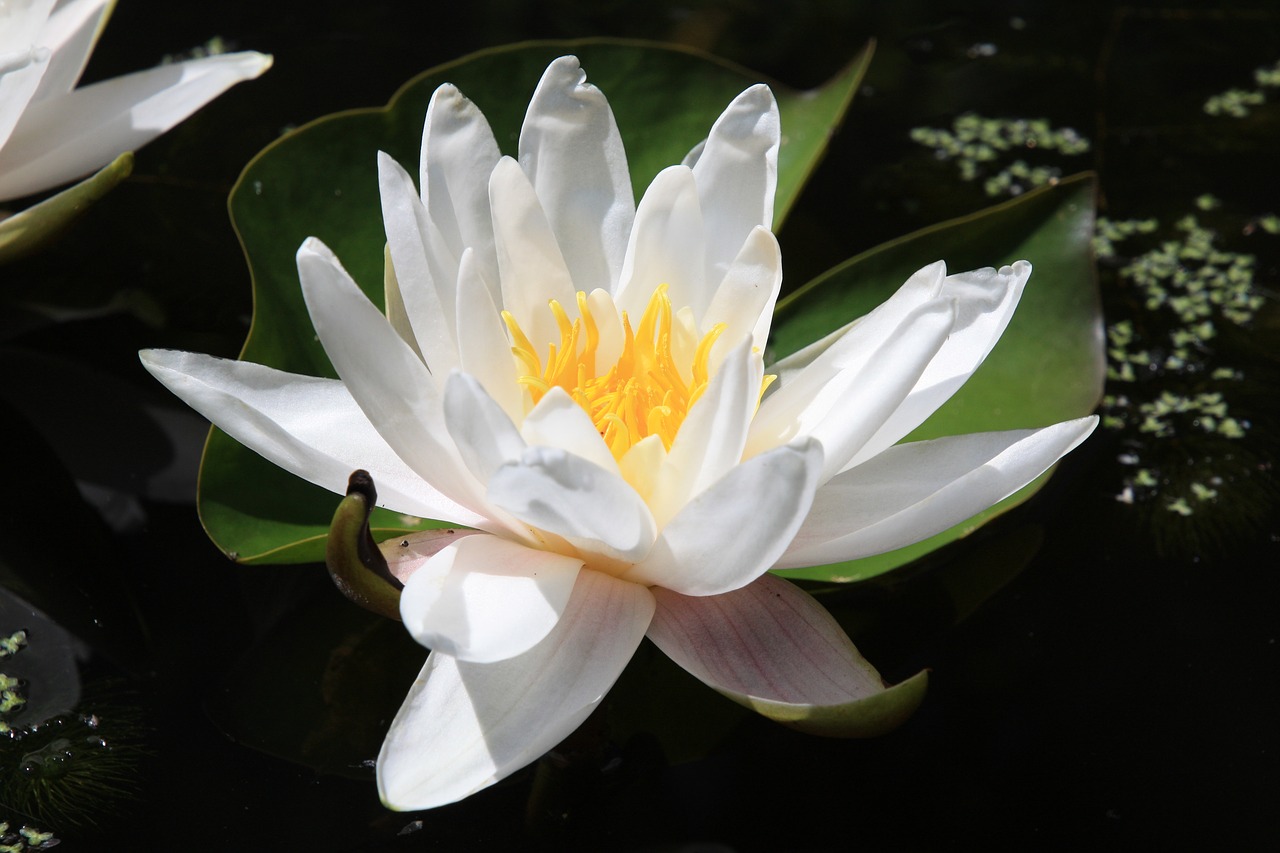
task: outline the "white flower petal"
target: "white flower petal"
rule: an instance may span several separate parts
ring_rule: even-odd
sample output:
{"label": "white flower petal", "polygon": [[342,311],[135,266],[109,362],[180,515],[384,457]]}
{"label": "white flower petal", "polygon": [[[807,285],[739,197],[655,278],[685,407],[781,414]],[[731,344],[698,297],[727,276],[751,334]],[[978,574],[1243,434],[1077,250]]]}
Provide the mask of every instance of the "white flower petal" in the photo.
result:
{"label": "white flower petal", "polygon": [[439,393],[425,365],[391,328],[389,322],[367,299],[326,246],[310,237],[297,252],[297,262],[305,299],[314,326],[336,371],[375,428],[411,469],[455,501],[484,515],[489,509],[478,481],[466,470],[447,431]]}
{"label": "white flower petal", "polygon": [[657,487],[666,457],[666,450],[659,434],[650,434],[631,446],[618,462],[619,471],[624,478],[650,507],[660,528],[666,521],[658,522],[659,517],[667,519],[674,514],[674,510],[670,511],[652,501],[652,496]]}
{"label": "white flower petal", "polygon": [[182,120],[234,84],[257,77],[271,66],[271,58],[253,51],[220,55],[163,66],[79,88],[67,95],[30,104],[0,152],[0,198],[12,198],[64,183],[101,167],[124,151],[137,149]]}
{"label": "white flower petal", "polygon": [[619,469],[616,461],[587,412],[569,396],[565,390],[557,386],[550,389],[526,416],[520,428],[521,435],[528,444],[557,448],[570,452],[616,475]]}
{"label": "white flower petal", "polygon": [[922,423],[960,388],[983,362],[1003,333],[1013,315],[1031,271],[1031,265],[1024,260],[998,270],[988,268],[947,276],[939,293],[942,298],[955,300],[958,314],[951,334],[902,403],[882,426],[844,466],[849,469],[894,444]]}
{"label": "white flower petal", "polygon": [[[798,377],[792,388],[811,387],[813,392],[806,400],[781,393],[765,398],[751,426],[745,453],[749,456],[801,434],[821,440],[826,456],[822,477],[823,483],[840,471],[846,461],[873,435],[904,399],[945,341],[956,315],[953,303],[936,298],[912,310],[899,324],[894,335],[882,343],[871,357],[846,368],[836,359],[819,359]],[[818,386],[806,382],[809,373],[830,377]]]}
{"label": "white flower petal", "polygon": [[625,346],[624,333],[618,309],[608,290],[597,289],[587,293],[588,311],[596,319],[599,338],[595,364],[597,375],[604,375],[615,364],[622,354]]}
{"label": "white flower petal", "polygon": [[857,467],[841,473],[819,489],[812,510],[776,567],[792,568],[831,563],[873,555],[918,542],[963,521],[1026,485],[1086,438],[1096,426],[1097,418],[1092,416],[1033,430],[1018,430],[953,436],[893,446]]}
{"label": "white flower petal", "polygon": [[525,448],[525,442],[509,417],[475,378],[466,374],[454,372],[446,383],[444,398],[444,414],[446,425],[464,463],[479,482],[486,483],[498,469],[509,462],[519,459]]}
{"label": "white flower petal", "polygon": [[542,207],[525,174],[514,160],[504,156],[492,172],[489,187],[496,248],[500,273],[503,308],[511,313],[534,346],[542,348],[553,342],[559,343],[559,333],[552,314],[547,307],[549,300],[557,300],[572,317],[577,310],[574,284]]}
{"label": "white flower petal", "polygon": [[350,473],[359,467],[370,471],[378,492],[379,505],[403,513],[474,527],[493,527],[489,521],[441,494],[405,465],[380,436],[340,381],[291,374],[249,362],[220,359],[200,354],[147,349],[139,355],[145,368],[181,399],[221,429],[274,464],[299,477],[338,494],[345,494]]}
{"label": "white flower petal", "polygon": [[[49,50],[41,48],[32,48],[25,51],[7,55],[0,54],[0,162],[3,162],[3,149],[39,87],[42,77],[47,71],[50,59]],[[0,172],[0,201],[26,194],[19,191],[6,191],[6,177]]]}
{"label": "white flower petal", "polygon": [[696,165],[706,147],[707,140],[703,139],[694,145],[681,161],[681,165],[691,169]]}
{"label": "white flower petal", "polygon": [[691,170],[682,166],[671,166],[659,173],[647,189],[637,209],[615,298],[620,309],[637,318],[642,315],[655,289],[662,284],[668,285],[668,295],[675,307],[692,306],[696,316],[701,316],[710,297],[705,284],[705,239],[697,186]]}
{"label": "white flower petal", "polygon": [[840,395],[821,420],[808,429],[807,434],[820,440],[827,455],[821,482],[825,482],[844,468],[844,461],[856,454],[898,409],[923,371],[936,359],[955,322],[955,304],[939,300],[923,306],[906,319],[900,328],[901,336],[886,343],[877,353],[875,362],[857,373],[848,392]]}
{"label": "white flower petal", "polygon": [[23,0],[23,2],[7,2],[0,6],[0,55],[24,51],[33,45],[39,44],[45,47],[42,35],[56,0]]}
{"label": "white flower petal", "polygon": [[572,733],[600,702],[638,646],[653,614],[653,597],[647,589],[592,571],[581,571],[560,622],[541,643],[517,658],[490,664],[462,663],[446,655],[432,653],[392,724],[377,760],[379,796],[389,808],[405,810],[431,808],[460,800],[527,765]]}
{"label": "white flower petal", "polygon": [[[770,393],[796,397],[807,395],[833,375],[838,364],[846,368],[870,362],[883,342],[898,334],[898,327],[909,312],[934,298],[955,299],[958,318],[949,338],[898,409],[856,455],[844,464],[846,470],[896,442],[945,402],[981,364],[1007,326],[1032,268],[1023,260],[997,271],[989,268],[947,276],[941,260],[918,271],[891,298],[866,315],[770,366],[770,372],[779,376]],[[809,370],[816,361],[826,365]]]}
{"label": "white flower petal", "polygon": [[[842,342],[848,332],[858,324],[859,320],[854,320],[768,366],[767,372],[777,377],[765,394],[770,397],[773,393],[779,393],[781,388],[791,388],[804,373],[807,368],[838,343]],[[820,384],[817,380],[819,373],[815,372],[809,379],[816,384]]]}
{"label": "white flower petal", "polygon": [[945,263],[938,261],[925,267],[913,274],[891,297],[864,316],[771,366],[769,371],[779,376],[766,399],[770,408],[793,410],[800,408],[841,371],[861,369],[870,362],[883,345],[898,334],[899,327],[910,312],[939,296],[945,280]]}
{"label": "white flower petal", "polygon": [[804,439],[756,457],[736,466],[725,477],[690,501],[661,532],[648,557],[621,576],[630,581],[671,589],[686,595],[712,595],[738,588],[756,579],[778,559],[809,512],[822,464],[822,446],[816,441]]}
{"label": "white flower petal", "polygon": [[544,639],[560,619],[584,561],[555,553],[537,550],[490,535],[468,535],[446,546],[409,577],[400,597],[400,614],[407,631],[422,645],[462,661],[485,663],[508,659],[524,653]]}
{"label": "white flower petal", "polygon": [[546,68],[529,105],[520,134],[519,161],[542,205],[574,283],[574,289],[588,292],[599,287],[611,291],[617,283],[635,211],[635,206],[624,147],[610,107],[601,91],[587,82],[576,57],[567,56],[555,60]]}
{"label": "white flower petal", "polygon": [[701,328],[708,329],[721,322],[726,326],[713,351],[712,366],[718,368],[717,353],[722,357],[729,343],[750,335],[756,348],[763,352],[766,345],[774,308],[782,284],[782,265],[781,252],[775,236],[766,228],[761,226],[752,230],[721,282],[700,322]]}
{"label": "white flower petal", "polygon": [[492,289],[490,295],[495,303],[501,298],[489,199],[489,178],[501,155],[488,122],[478,108],[450,84],[443,84],[432,94],[425,119],[420,164],[421,197],[450,254],[459,259],[466,248],[473,249],[480,276]]}
{"label": "white flower petal", "polygon": [[457,289],[457,336],[461,369],[477,378],[489,394],[514,421],[523,415],[525,392],[516,380],[516,365],[504,325],[492,296],[492,288],[482,278],[481,266],[474,251],[467,248],[459,261]]}
{"label": "white flower petal", "polygon": [[777,156],[780,138],[779,114],[773,95],[767,86],[758,83],[736,97],[715,123],[693,167],[707,229],[707,283],[711,286],[718,284],[750,233],[757,226],[771,227],[777,172]]}
{"label": "white flower petal", "polygon": [[657,487],[651,501],[658,523],[661,527],[682,508],[688,500],[711,486],[740,462],[750,420],[756,408],[762,376],[762,366],[748,339],[742,341],[726,358],[719,372],[714,376],[681,425],[666,457]]}
{"label": "white flower petal", "polygon": [[391,256],[389,246],[384,245],[384,277],[384,298],[385,312],[389,323],[400,338],[422,359],[422,354],[412,327]]}
{"label": "white flower petal", "polygon": [[655,522],[648,508],[635,491],[618,475],[564,450],[544,447],[528,447],[519,462],[505,465],[490,479],[488,495],[490,501],[533,527],[562,537],[581,551],[625,562],[634,562],[647,554],[656,536]]}
{"label": "white flower petal", "polygon": [[767,573],[741,589],[714,596],[689,597],[664,589],[653,590],[657,606],[647,635],[669,657],[701,681],[740,704],[808,732],[841,736],[875,735],[909,715],[915,704],[897,710],[896,719],[882,720],[874,713],[841,720],[838,711],[882,694],[887,687],[875,668],[863,657],[833,617],[809,595],[786,581]]}
{"label": "white flower petal", "polygon": [[457,260],[449,256],[442,239],[431,222],[408,173],[390,156],[380,151],[378,155],[380,198],[387,243],[405,312],[418,350],[439,385],[443,383],[451,371],[459,366],[458,344],[454,334],[455,300],[457,281]]}
{"label": "white flower petal", "polygon": [[36,99],[40,100],[70,92],[78,81],[112,5],[111,0],[72,0],[61,4],[44,25],[39,36],[39,44],[49,49],[52,55],[49,69],[41,83]]}

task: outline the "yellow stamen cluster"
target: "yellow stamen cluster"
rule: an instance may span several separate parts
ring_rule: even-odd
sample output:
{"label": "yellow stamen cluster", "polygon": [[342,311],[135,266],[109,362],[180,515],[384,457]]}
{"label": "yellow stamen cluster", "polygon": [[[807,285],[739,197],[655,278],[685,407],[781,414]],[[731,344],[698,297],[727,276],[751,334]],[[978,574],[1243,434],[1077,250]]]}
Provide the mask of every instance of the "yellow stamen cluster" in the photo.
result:
{"label": "yellow stamen cluster", "polygon": [[553,299],[549,304],[560,331],[560,344],[550,343],[545,365],[511,313],[504,311],[502,316],[512,336],[513,352],[525,371],[517,380],[528,389],[535,404],[553,387],[562,387],[589,414],[615,458],[620,459],[631,446],[650,435],[658,435],[668,450],[691,407],[703,393],[709,379],[709,360],[712,347],[724,328],[723,323],[713,327],[700,339],[689,371],[683,376],[672,356],[673,314],[665,283],[655,290],[634,333],[626,312],[620,312],[624,338],[622,352],[614,365],[600,375],[595,368],[601,333],[584,292],[577,292],[578,319],[570,321],[563,307]]}

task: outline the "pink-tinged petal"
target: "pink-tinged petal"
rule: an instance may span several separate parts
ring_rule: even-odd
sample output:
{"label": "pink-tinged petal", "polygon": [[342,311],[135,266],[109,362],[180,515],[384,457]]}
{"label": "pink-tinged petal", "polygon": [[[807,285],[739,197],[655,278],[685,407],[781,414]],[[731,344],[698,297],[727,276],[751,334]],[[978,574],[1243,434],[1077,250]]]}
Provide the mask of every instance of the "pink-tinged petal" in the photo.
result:
{"label": "pink-tinged petal", "polygon": [[466,248],[473,249],[480,278],[489,285],[491,297],[495,302],[501,297],[497,287],[499,281],[488,192],[489,178],[501,155],[489,125],[480,110],[451,84],[444,84],[434,92],[427,109],[421,149],[420,172],[421,198],[449,253],[459,259]]}
{"label": "pink-tinged petal", "polygon": [[397,162],[384,152],[377,153],[381,207],[387,242],[400,295],[416,346],[440,386],[451,372],[459,366],[458,343],[454,333],[456,308],[457,260],[448,251],[420,199],[411,177]]}
{"label": "pink-tinged petal", "polygon": [[635,212],[635,206],[624,147],[610,107],[601,91],[587,82],[577,58],[568,56],[554,60],[543,74],[529,105],[520,134],[519,161],[546,213],[576,289],[586,292],[599,288],[612,291],[618,280]]}
{"label": "pink-tinged petal", "polygon": [[461,369],[479,380],[489,394],[514,421],[523,414],[524,390],[516,380],[516,366],[506,331],[488,283],[483,280],[477,253],[467,248],[459,261],[457,288],[457,337]]}
{"label": "pink-tinged petal", "polygon": [[383,541],[377,545],[392,576],[404,584],[433,557],[446,547],[463,537],[473,535],[484,535],[476,530],[458,528],[456,529],[433,529],[420,531]]}
{"label": "pink-tinged petal", "polygon": [[519,431],[527,444],[561,449],[576,455],[612,473],[619,473],[618,464],[587,412],[562,388],[555,386],[550,389],[526,416]]}
{"label": "pink-tinged petal", "polygon": [[637,208],[615,297],[618,307],[633,317],[640,317],[655,289],[661,284],[667,284],[669,297],[675,307],[692,306],[696,316],[701,316],[710,297],[705,281],[705,248],[704,229],[697,186],[690,169],[683,166],[671,166],[659,173],[647,189]]}
{"label": "pink-tinged petal", "polygon": [[[701,320],[701,327],[706,329],[720,323],[725,324],[725,330],[718,341],[736,341],[747,335],[751,335],[755,348],[764,351],[775,305],[782,283],[782,264],[780,248],[774,235],[764,227],[758,227],[752,231],[728,270]],[[719,344],[713,354],[713,367],[715,353],[724,351]]]}
{"label": "pink-tinged petal", "polygon": [[566,607],[583,561],[556,553],[537,550],[490,535],[464,536],[443,548],[409,577],[400,598],[400,615],[407,630],[420,644],[461,661],[488,663],[516,657],[541,642],[555,626]]}
{"label": "pink-tinged petal", "polygon": [[528,447],[519,462],[503,466],[489,481],[488,499],[530,526],[562,537],[581,551],[623,562],[634,562],[649,552],[656,535],[656,525],[648,507],[631,486],[618,475],[569,452],[549,447]]}
{"label": "pink-tinged petal", "polygon": [[956,322],[949,337],[906,398],[875,434],[844,467],[851,468],[897,442],[922,423],[957,391],[980,366],[1000,338],[1012,317],[1031,272],[1031,265],[1024,260],[997,270],[988,268],[947,276],[943,284],[941,298],[954,300],[957,307]]}
{"label": "pink-tinged petal", "polygon": [[[831,479],[896,410],[944,343],[956,317],[953,303],[937,298],[912,309],[897,327],[896,334],[883,341],[872,357],[846,367],[837,360],[819,359],[790,386],[812,390],[808,397],[787,393],[785,388],[765,399],[752,423],[745,453],[749,456],[799,435],[816,437],[823,445],[826,456],[821,481]],[[808,382],[810,372],[828,378],[821,384]]]}
{"label": "pink-tinged petal", "polygon": [[547,308],[548,300],[555,299],[572,315],[576,312],[576,298],[573,280],[544,211],[528,179],[517,162],[504,156],[492,172],[489,186],[495,242],[501,279],[502,307],[513,315],[541,356],[545,357],[545,346],[560,340],[553,314]]}
{"label": "pink-tinged petal", "polygon": [[444,413],[446,425],[464,463],[479,482],[486,483],[501,466],[519,459],[525,448],[525,442],[509,417],[475,378],[455,371],[447,381],[444,397]]}
{"label": "pink-tinged petal", "polygon": [[751,339],[745,339],[731,351],[703,394],[696,402],[681,425],[666,459],[658,485],[650,502],[660,525],[665,524],[693,497],[711,486],[740,462],[748,428],[757,404],[762,376],[761,360],[753,353]]}
{"label": "pink-tinged petal", "polygon": [[777,175],[777,156],[780,137],[779,112],[772,93],[764,84],[757,84],[737,96],[716,121],[693,166],[707,229],[707,284],[713,287],[718,284],[750,233],[757,226],[771,227]]}
{"label": "pink-tinged petal", "polygon": [[621,576],[637,583],[668,588],[687,595],[702,596],[726,592],[748,584],[769,568],[783,552],[810,509],[822,464],[823,450],[817,441],[805,439],[780,447],[740,464],[710,488],[693,498],[663,529],[649,556]]}
{"label": "pink-tinged petal", "polygon": [[38,44],[49,49],[52,55],[49,68],[34,99],[38,100],[70,92],[78,81],[104,25],[107,15],[114,4],[109,0],[73,0],[62,4],[49,18],[40,32]]}
{"label": "pink-tinged petal", "polygon": [[1093,432],[1098,418],[1091,416],[1039,429],[968,434],[898,445],[833,478],[818,491],[811,512],[775,568],[793,568],[825,564],[873,555],[909,545],[949,528],[1006,497],[1036,478]]}
{"label": "pink-tinged petal", "polygon": [[370,422],[402,460],[416,473],[454,500],[481,515],[490,515],[481,485],[463,465],[446,427],[440,394],[425,365],[407,344],[396,334],[383,314],[367,299],[326,245],[310,237],[297,252],[297,263],[304,297],[314,326],[333,366]]}
{"label": "pink-tinged petal", "polygon": [[163,66],[79,88],[69,94],[30,104],[0,152],[0,198],[16,197],[73,180],[103,166],[124,151],[135,150],[172,127],[236,83],[255,78],[269,68],[272,58],[252,51],[214,56]]}
{"label": "pink-tinged petal", "polygon": [[377,760],[378,787],[382,802],[390,808],[404,810],[431,808],[460,800],[526,766],[573,732],[599,703],[633,654],[651,620],[655,603],[649,590],[593,571],[582,571],[558,624],[538,645],[516,658],[489,664],[465,663],[433,651],[392,723]]}
{"label": "pink-tinged petal", "polygon": [[893,728],[910,716],[924,696],[925,673],[889,689],[874,667],[863,658],[838,623],[816,600],[789,582],[767,574],[743,588],[715,596],[689,597],[664,589],[653,590],[657,605],[648,636],[663,652],[696,677],[734,701],[786,725],[813,734],[849,737],[877,736]]}
{"label": "pink-tinged petal", "polygon": [[360,467],[370,471],[377,485],[379,505],[399,512],[469,526],[490,526],[484,517],[449,499],[419,477],[392,450],[373,427],[341,381],[290,374],[250,362],[221,359],[200,354],[147,349],[139,354],[145,368],[182,400],[229,435],[274,464],[307,481],[338,494],[345,494],[350,473]]}

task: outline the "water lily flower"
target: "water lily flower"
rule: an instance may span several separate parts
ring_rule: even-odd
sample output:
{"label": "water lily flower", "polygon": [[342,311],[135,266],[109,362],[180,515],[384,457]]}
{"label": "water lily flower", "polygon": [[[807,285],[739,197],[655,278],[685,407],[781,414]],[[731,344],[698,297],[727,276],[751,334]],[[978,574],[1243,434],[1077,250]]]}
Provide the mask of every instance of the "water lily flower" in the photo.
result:
{"label": "water lily flower", "polygon": [[112,6],[114,0],[7,0],[0,4],[0,201],[21,197],[74,180],[105,165],[122,152],[136,149],[169,129],[234,84],[257,77],[271,65],[271,57],[255,52],[230,53],[170,64],[75,89]]}
{"label": "water lily flower", "polygon": [[948,276],[941,262],[925,266],[877,310],[766,371],[762,355],[782,277],[779,247],[771,228],[780,133],[778,108],[767,86],[754,85],[733,100],[685,162],[660,172],[636,206],[619,129],[602,92],[587,83],[575,57],[552,62],[535,90],[519,138],[518,159],[502,156],[481,111],[449,84],[435,91],[426,115],[418,183],[385,153],[378,158],[388,258],[385,315],[366,298],[326,245],[308,238],[296,256],[310,318],[340,380],[293,375],[255,364],[171,351],[145,351],[141,359],[157,378],[230,435],[300,477],[342,494],[353,467],[370,471],[384,507],[472,528],[395,561],[404,626],[432,652],[390,728],[377,762],[380,795],[391,808],[427,808],[459,800],[522,767],[559,743],[597,706],[645,636],[714,690],[772,717],[820,734],[864,734],[875,713],[845,714],[885,696],[885,683],[816,600],[768,570],[846,560],[898,548],[950,527],[1025,485],[1088,435],[1094,417],[1029,429],[898,444],[972,374],[1002,334],[1032,269],[1027,263]]}

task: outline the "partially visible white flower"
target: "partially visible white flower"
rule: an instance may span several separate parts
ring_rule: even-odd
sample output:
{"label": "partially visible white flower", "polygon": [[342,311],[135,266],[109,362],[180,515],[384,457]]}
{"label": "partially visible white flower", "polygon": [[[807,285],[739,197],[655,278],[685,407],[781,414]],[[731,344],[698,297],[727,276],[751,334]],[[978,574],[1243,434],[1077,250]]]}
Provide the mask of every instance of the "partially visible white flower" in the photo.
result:
{"label": "partially visible white flower", "polygon": [[102,167],[123,152],[139,148],[178,123],[236,83],[257,77],[271,65],[272,57],[254,52],[231,53],[171,64],[75,88],[113,4],[113,0],[0,0],[0,201],[21,197],[72,181]]}
{"label": "partially visible white flower", "polygon": [[526,112],[517,159],[502,156],[486,119],[453,85],[440,86],[427,109],[418,184],[398,163],[380,154],[380,188],[389,255],[385,316],[366,298],[327,246],[308,238],[296,257],[312,322],[340,380],[298,376],[255,364],[160,350],[141,353],[145,366],[180,397],[238,440],[298,476],[342,494],[352,468],[371,471],[384,507],[477,529],[396,561],[404,626],[432,652],[387,735],[377,766],[383,801],[394,808],[426,808],[458,800],[521,768],[567,736],[599,703],[645,635],[692,674],[736,701],[807,730],[851,735],[849,708],[873,706],[886,685],[814,598],[767,570],[842,561],[909,545],[962,521],[1027,484],[1088,435],[1097,419],[1084,418],[1047,427],[897,443],[950,397],[980,365],[1010,320],[1032,268],[1027,263],[948,276],[941,261],[921,269],[875,311],[768,370],[761,357],[782,278],[780,251],[771,229],[780,131],[777,105],[767,86],[753,86],[734,99],[687,161],[659,173],[636,206],[620,134],[602,92],[587,83],[576,59],[564,56],[547,69]]}

